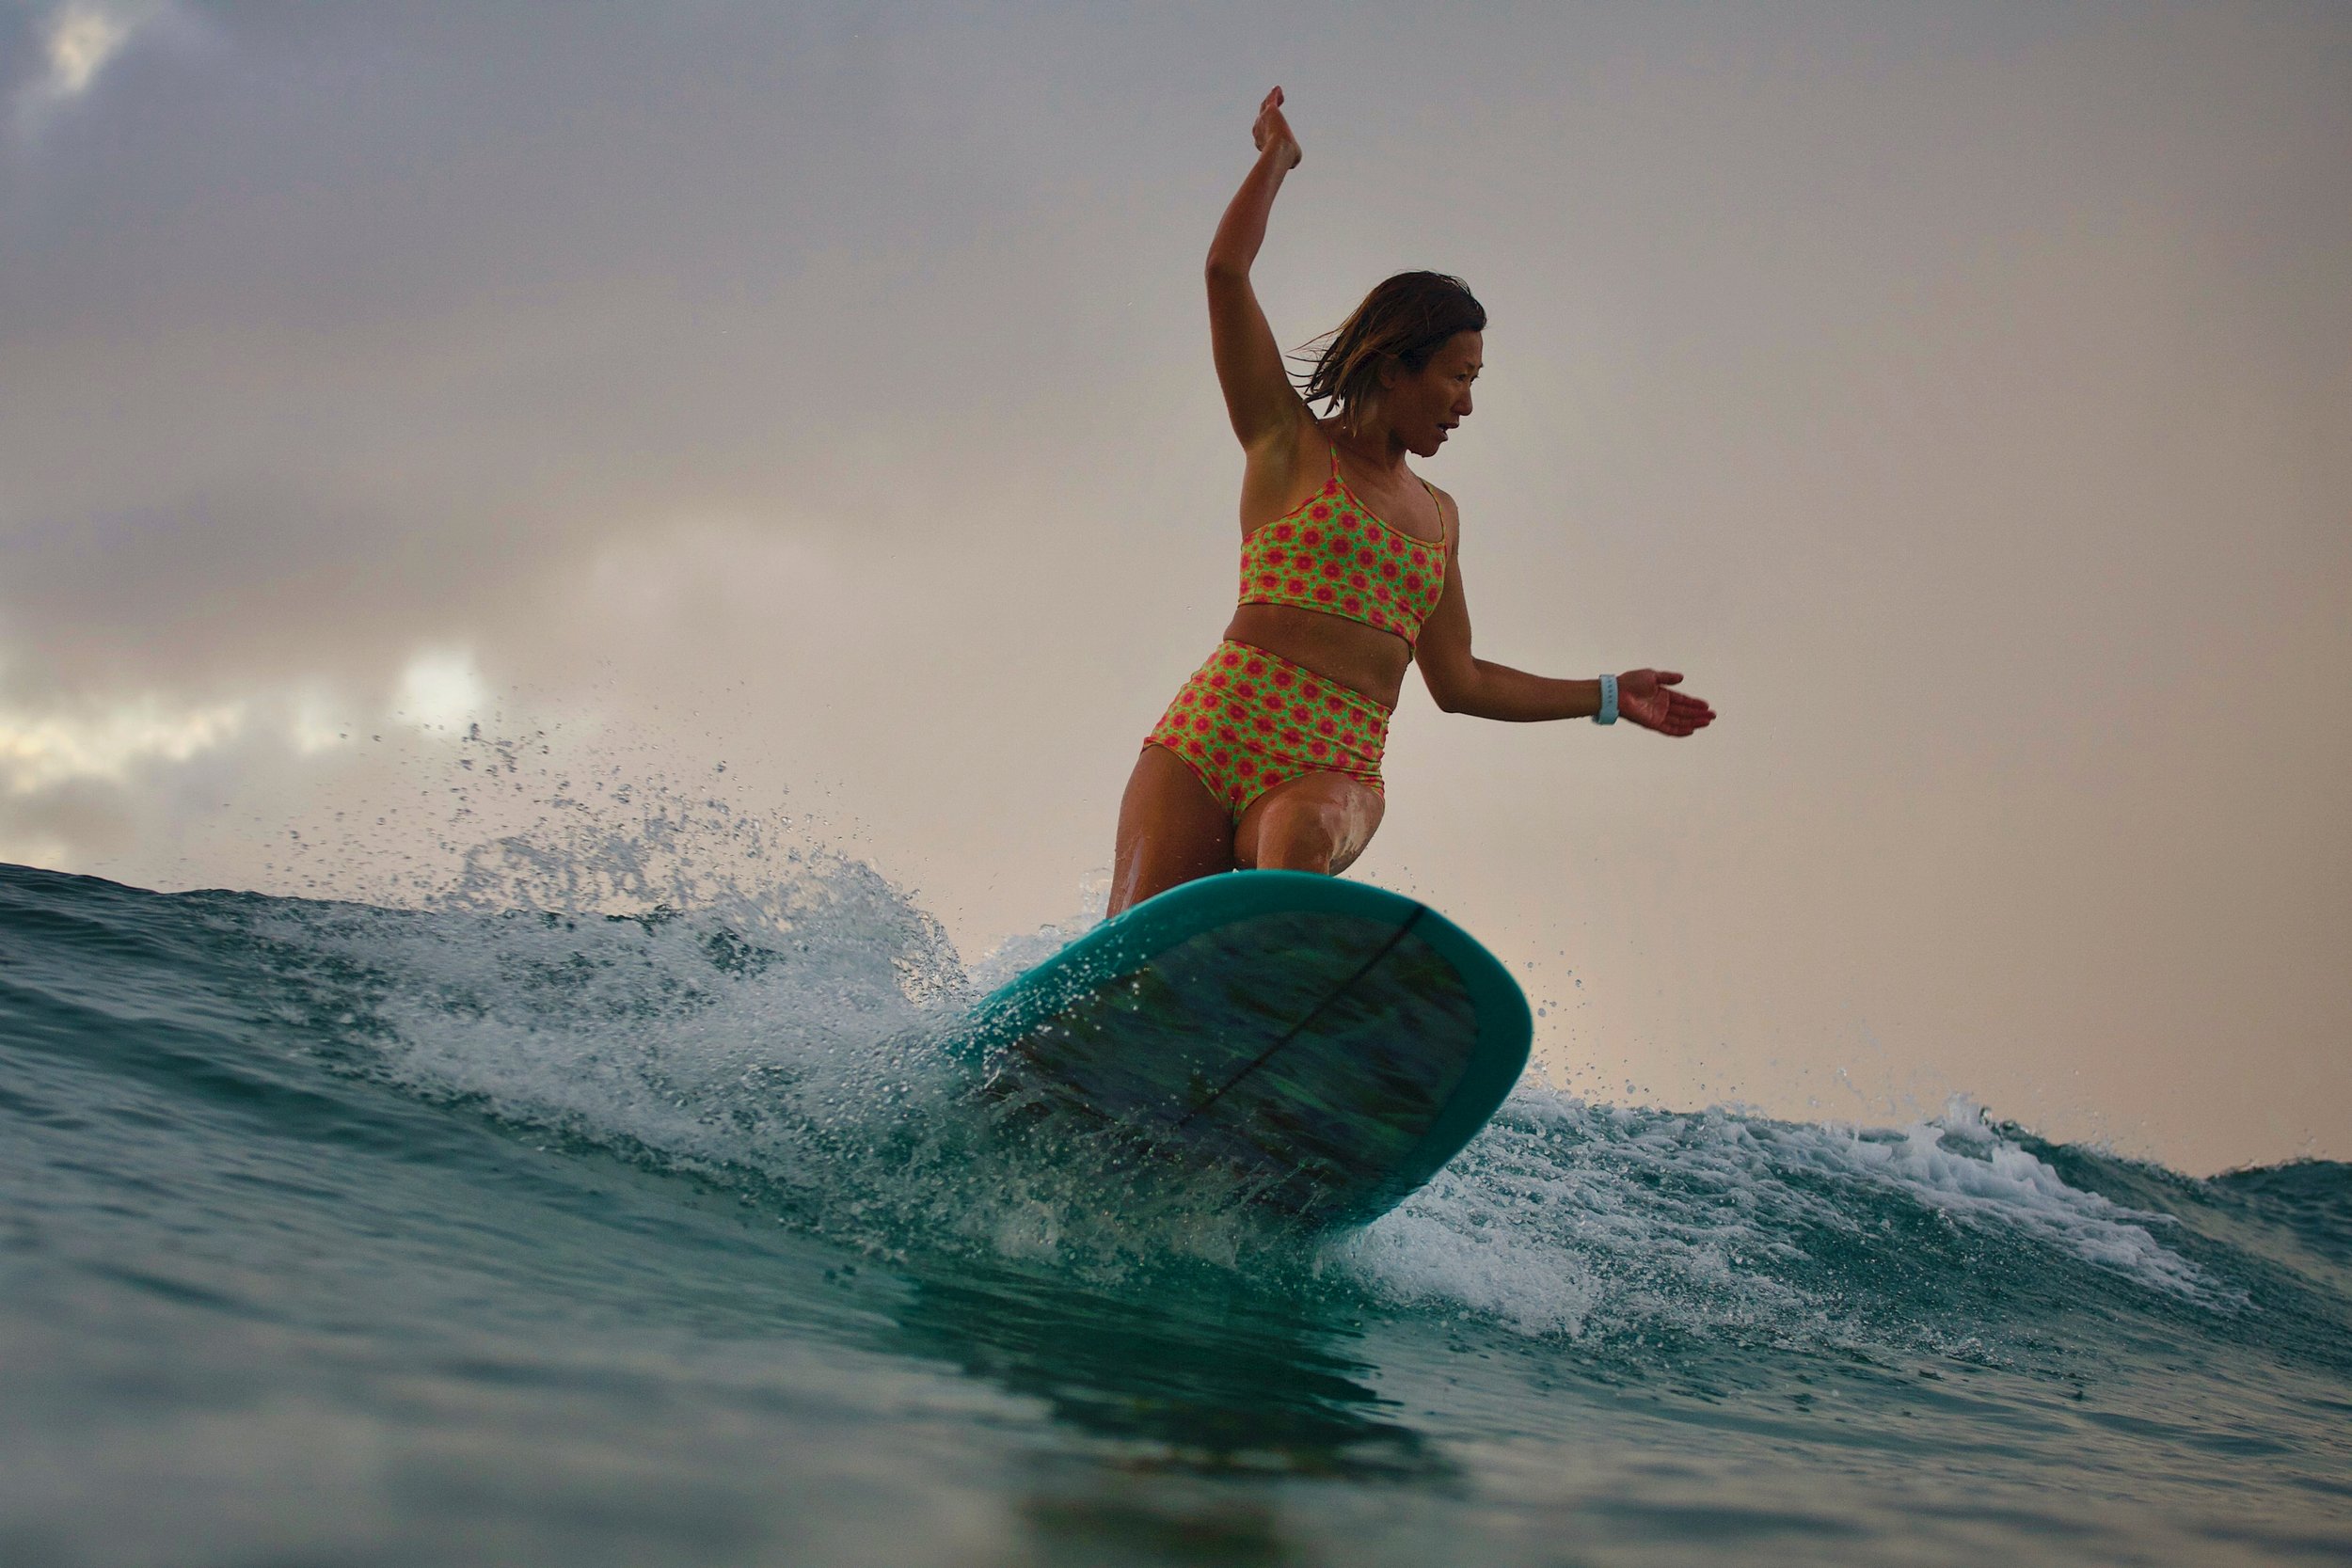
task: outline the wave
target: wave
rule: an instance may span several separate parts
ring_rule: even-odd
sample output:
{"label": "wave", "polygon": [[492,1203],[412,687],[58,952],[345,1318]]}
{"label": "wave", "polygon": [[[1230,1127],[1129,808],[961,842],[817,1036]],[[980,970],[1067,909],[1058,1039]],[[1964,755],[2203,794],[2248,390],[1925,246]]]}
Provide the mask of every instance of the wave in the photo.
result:
{"label": "wave", "polygon": [[0,867],[0,1044],[73,1053],[87,1069],[173,1077],[178,1095],[257,1097],[373,1145],[350,1085],[380,1085],[439,1116],[486,1121],[560,1158],[596,1155],[717,1187],[787,1225],[891,1259],[941,1251],[1065,1271],[1113,1286],[1201,1266],[1347,1289],[1401,1309],[1476,1319],[1511,1333],[1628,1349],[1703,1338],[1931,1347],[1949,1354],[2032,1336],[2053,1306],[2165,1321],[2221,1339],[2298,1318],[2302,1351],[2338,1364],[2352,1258],[2352,1171],[2315,1161],[2201,1180],[2088,1148],[2047,1144],[1963,1101],[1909,1128],[1790,1123],[1723,1107],[1695,1112],[1591,1103],[1530,1082],[1433,1184],[1370,1228],[1311,1246],[1256,1217],[1192,1204],[1150,1173],[1106,1167],[998,1127],[934,1044],[974,988],[937,925],[868,866],[816,855],[726,913],[471,907],[411,910],[223,893],[159,894],[25,867]]}

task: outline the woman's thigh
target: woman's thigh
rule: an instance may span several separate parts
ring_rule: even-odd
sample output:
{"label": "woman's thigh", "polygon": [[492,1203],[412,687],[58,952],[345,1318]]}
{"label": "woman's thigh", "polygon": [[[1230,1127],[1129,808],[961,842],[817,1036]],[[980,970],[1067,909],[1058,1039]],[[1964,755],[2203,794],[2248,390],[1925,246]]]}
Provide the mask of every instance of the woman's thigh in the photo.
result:
{"label": "woman's thigh", "polygon": [[1186,881],[1233,869],[1234,829],[1227,810],[1188,764],[1159,744],[1144,745],[1121,800],[1108,913],[1115,916],[1129,906]]}
{"label": "woman's thigh", "polygon": [[1333,873],[1343,871],[1362,854],[1382,820],[1386,800],[1381,791],[1344,773],[1314,772],[1290,780],[1263,794],[1244,814],[1233,835],[1233,861],[1243,867],[1300,869]]}

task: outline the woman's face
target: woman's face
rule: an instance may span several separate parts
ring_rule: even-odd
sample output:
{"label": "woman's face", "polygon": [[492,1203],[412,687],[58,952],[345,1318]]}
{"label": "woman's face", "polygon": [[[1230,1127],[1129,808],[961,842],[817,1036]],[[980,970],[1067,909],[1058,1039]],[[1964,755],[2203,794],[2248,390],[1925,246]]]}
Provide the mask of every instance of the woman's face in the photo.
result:
{"label": "woman's face", "polygon": [[1463,331],[1448,341],[1418,373],[1399,370],[1395,380],[1385,386],[1381,410],[1407,450],[1423,459],[1435,455],[1454,429],[1472,412],[1471,388],[1483,365],[1483,333]]}

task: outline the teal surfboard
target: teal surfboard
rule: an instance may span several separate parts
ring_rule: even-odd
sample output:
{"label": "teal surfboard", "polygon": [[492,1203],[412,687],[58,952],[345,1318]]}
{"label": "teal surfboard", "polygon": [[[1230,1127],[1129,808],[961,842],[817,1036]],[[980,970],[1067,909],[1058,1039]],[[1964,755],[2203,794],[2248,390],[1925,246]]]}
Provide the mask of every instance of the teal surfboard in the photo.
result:
{"label": "teal surfboard", "polygon": [[1144,1145],[1236,1195],[1318,1227],[1366,1223],[1432,1178],[1486,1123],[1525,1067],[1533,1026],[1524,994],[1497,959],[1459,927],[1418,901],[1365,884],[1306,873],[1248,870],[1186,882],[1107,922],[979,1002],[957,1035],[955,1049],[986,1072],[991,1090],[1069,1130]]}

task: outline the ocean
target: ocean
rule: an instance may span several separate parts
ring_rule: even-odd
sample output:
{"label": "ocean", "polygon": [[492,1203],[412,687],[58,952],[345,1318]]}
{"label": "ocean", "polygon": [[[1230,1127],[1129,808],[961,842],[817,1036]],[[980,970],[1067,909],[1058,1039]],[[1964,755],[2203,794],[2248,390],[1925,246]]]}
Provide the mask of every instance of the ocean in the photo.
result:
{"label": "ocean", "polygon": [[2254,1563],[2352,1560],[2352,1166],[2316,1160],[2205,1179],[2038,1136],[1960,1101],[1907,1127],[1813,1123],[1576,1099],[1531,1080],[1438,1181],[1364,1231],[1317,1239],[998,1124],[936,1045],[977,985],[933,920],[869,867],[817,855],[784,865],[760,904],[622,915],[477,897],[411,909],[223,892],[161,894],[42,870],[0,866],[0,1561],[8,1564],[1013,1564]]}

